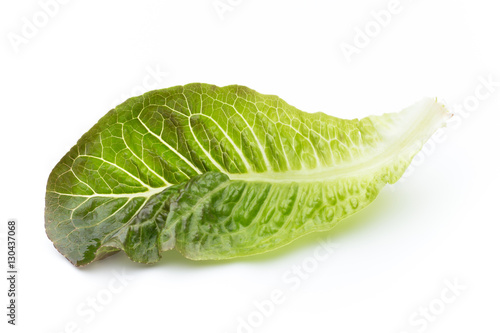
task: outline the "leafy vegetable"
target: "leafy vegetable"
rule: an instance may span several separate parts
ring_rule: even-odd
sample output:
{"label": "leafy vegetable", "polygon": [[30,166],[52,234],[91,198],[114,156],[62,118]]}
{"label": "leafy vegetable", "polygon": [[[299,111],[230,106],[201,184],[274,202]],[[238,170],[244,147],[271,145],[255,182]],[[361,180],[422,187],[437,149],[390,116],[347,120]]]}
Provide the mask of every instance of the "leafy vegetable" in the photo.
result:
{"label": "leafy vegetable", "polygon": [[80,266],[122,250],[135,262],[152,263],[159,260],[162,252],[174,248],[190,259],[222,259],[261,253],[278,248],[307,233],[330,229],[340,220],[358,211],[373,201],[385,184],[396,182],[424,143],[450,116],[444,106],[431,99],[426,99],[400,112],[351,120],[344,120],[321,113],[309,114],[292,107],[276,96],[264,95],[242,86],[217,87],[205,84],[190,84],[150,92],[126,101],[101,118],[56,165],[48,180],[46,198],[46,231],[56,248],[74,264]]}

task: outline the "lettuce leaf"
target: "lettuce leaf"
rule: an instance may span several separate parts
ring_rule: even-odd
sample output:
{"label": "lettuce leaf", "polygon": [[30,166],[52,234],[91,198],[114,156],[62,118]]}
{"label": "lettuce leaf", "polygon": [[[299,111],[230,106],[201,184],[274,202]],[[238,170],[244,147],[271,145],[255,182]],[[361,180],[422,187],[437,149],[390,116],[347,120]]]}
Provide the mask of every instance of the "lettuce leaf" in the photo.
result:
{"label": "lettuce leaf", "polygon": [[236,85],[221,87],[205,84],[190,84],[150,92],[127,100],[100,119],[56,165],[49,177],[46,195],[45,223],[47,234],[57,249],[74,265],[81,266],[123,250],[135,262],[153,263],[159,260],[162,252],[173,249],[194,260],[231,258],[262,253],[278,248],[308,233],[330,229],[342,219],[360,210],[374,200],[385,184],[397,181],[426,141],[451,115],[443,105],[432,99],[425,99],[400,112],[349,120],[341,119],[321,113],[304,113],[276,96],[260,94],[248,88]]}

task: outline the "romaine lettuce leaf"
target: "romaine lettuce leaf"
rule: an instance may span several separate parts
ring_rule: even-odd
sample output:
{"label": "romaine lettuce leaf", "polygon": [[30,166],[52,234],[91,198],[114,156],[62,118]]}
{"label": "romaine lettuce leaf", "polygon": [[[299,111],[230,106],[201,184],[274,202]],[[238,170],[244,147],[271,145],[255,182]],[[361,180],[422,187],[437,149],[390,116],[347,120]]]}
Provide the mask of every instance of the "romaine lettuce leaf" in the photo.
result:
{"label": "romaine lettuce leaf", "polygon": [[61,253],[75,265],[84,265],[122,250],[135,262],[152,263],[159,260],[163,251],[176,249],[189,259],[223,259],[261,253],[278,248],[308,233],[330,229],[340,220],[360,210],[374,200],[384,185],[398,180],[422,146],[438,128],[442,127],[451,115],[443,105],[432,99],[425,99],[400,112],[349,120],[341,119],[321,113],[304,113],[275,96],[260,94],[248,88],[236,85],[221,87],[205,84],[190,84],[150,92],[127,100],[100,119],[57,164],[50,175],[47,186],[45,219],[47,235]]}

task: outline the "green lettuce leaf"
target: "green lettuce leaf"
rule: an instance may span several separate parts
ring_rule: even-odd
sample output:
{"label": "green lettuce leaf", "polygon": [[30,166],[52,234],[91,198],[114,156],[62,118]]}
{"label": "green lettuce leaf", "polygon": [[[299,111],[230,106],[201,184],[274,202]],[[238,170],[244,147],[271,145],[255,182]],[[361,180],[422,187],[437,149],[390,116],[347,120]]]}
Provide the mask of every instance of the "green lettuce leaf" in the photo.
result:
{"label": "green lettuce leaf", "polygon": [[396,182],[425,142],[451,116],[443,105],[432,99],[425,99],[401,112],[350,120],[341,119],[321,113],[304,113],[275,96],[260,94],[248,88],[236,85],[221,87],[205,84],[190,84],[150,92],[127,100],[100,119],[57,164],[50,175],[47,186],[45,220],[47,234],[57,248],[73,265],[84,265],[122,250],[135,262],[152,263],[159,260],[163,251],[175,249],[191,260],[224,259],[261,253],[278,248],[308,233],[330,229],[340,220],[360,210],[374,200],[385,184]]}

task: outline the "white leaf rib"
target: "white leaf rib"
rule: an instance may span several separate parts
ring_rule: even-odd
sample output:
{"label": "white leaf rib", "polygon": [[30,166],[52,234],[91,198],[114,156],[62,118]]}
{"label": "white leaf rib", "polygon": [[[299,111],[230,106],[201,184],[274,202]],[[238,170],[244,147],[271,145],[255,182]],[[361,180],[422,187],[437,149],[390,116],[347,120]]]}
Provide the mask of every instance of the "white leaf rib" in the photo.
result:
{"label": "white leaf rib", "polygon": [[[78,181],[83,184],[91,190],[92,192],[96,193],[94,189],[89,185],[85,182],[83,181],[78,177],[73,169],[73,165],[72,165],[69,170],[70,170]],[[74,161],[77,159],[73,160],[73,164],[74,162]]]}
{"label": "white leaf rib", "polygon": [[172,185],[172,184],[168,182],[165,178],[161,176],[157,173],[142,159],[138,157],[132,149],[131,149],[126,140],[125,137],[123,130],[124,124],[122,124],[122,138],[124,143],[128,150],[129,151],[140,161],[141,161],[144,166],[157,177],[162,181],[163,181],[165,185]]}
{"label": "white leaf rib", "polygon": [[[289,125],[279,122],[283,125],[288,127],[294,131],[306,141],[309,143],[314,153],[314,155],[317,161],[318,165],[321,165],[321,162],[318,155],[317,150],[313,143],[311,142],[309,138],[308,138],[294,127],[290,125]],[[267,115],[265,115],[268,119]]]}
{"label": "white leaf rib", "polygon": [[[118,213],[120,211],[129,204],[132,199],[130,197],[124,204],[119,207],[111,214],[107,216],[101,220],[91,225],[87,225],[78,227],[75,226],[76,229],[84,229],[97,226],[98,225],[107,220]],[[109,201],[105,202],[107,203],[111,202]],[[103,205],[98,206],[99,207]]]}
{"label": "white leaf rib", "polygon": [[117,194],[113,193],[97,193],[90,195],[81,194],[65,193],[49,190],[46,192],[64,196],[78,197],[87,198],[100,197],[123,198],[132,198],[141,197],[148,198],[156,194],[161,192],[171,186],[164,186],[166,187],[151,188],[149,191],[130,193],[121,193]]}
{"label": "white leaf rib", "polygon": [[166,146],[173,152],[189,166],[196,172],[199,174],[203,173],[184,156],[165,141],[164,141],[162,137],[158,136],[157,134],[150,130],[142,120],[140,117],[141,114],[144,109],[138,114],[137,119],[148,132],[155,137],[162,143]]}
{"label": "white leaf rib", "polygon": [[193,137],[198,145],[203,151],[204,155],[208,157],[211,162],[219,171],[223,173],[227,173],[227,172],[224,167],[221,166],[211,155],[202,145],[195,134],[190,122],[189,121],[188,126]]}
{"label": "white leaf rib", "polygon": [[[253,128],[243,116],[242,114],[238,112],[234,105],[229,104],[220,100],[217,100],[211,96],[207,95],[206,96],[214,100],[215,101],[219,102],[232,108],[234,111],[243,121],[252,134],[260,150],[267,169],[272,171],[272,167],[267,156],[265,152],[265,150],[253,129]],[[237,98],[242,98],[238,96]],[[259,109],[256,106],[257,110]]]}
{"label": "white leaf rib", "polygon": [[[74,226],[73,219],[73,215],[76,210],[81,206],[90,200],[90,197],[88,197],[77,206],[73,209],[71,209],[70,219]],[[76,226],[75,227],[76,229]]]}
{"label": "white leaf rib", "polygon": [[287,169],[290,170],[291,170],[291,165],[285,150],[282,140],[280,132],[277,128],[276,123],[274,125],[276,130],[277,136],[278,136],[285,160],[287,165]]}
{"label": "white leaf rib", "polygon": [[[242,161],[247,169],[248,173],[254,170],[252,166],[251,166],[241,150],[232,139],[224,129],[219,125],[217,121],[216,121],[211,117],[202,113],[199,113],[199,115],[203,116],[213,121],[213,122],[219,129],[224,135],[227,139],[232,145],[240,157]],[[196,115],[198,114],[194,114],[192,115]]]}
{"label": "white leaf rib", "polygon": [[[192,135],[195,140],[200,148],[202,149],[205,155],[209,158],[211,162],[219,171],[223,173],[227,173],[227,172],[224,167],[221,166],[201,144],[198,139],[193,130],[192,125],[191,127],[190,116],[188,122],[188,128],[189,126]],[[183,92],[182,94],[186,100],[186,104],[191,115],[193,114],[189,105],[187,98]],[[200,106],[200,114],[202,109],[202,104]],[[201,99],[201,104],[202,102],[203,104],[203,99]]]}
{"label": "white leaf rib", "polygon": [[[119,226],[118,228],[111,231],[105,236],[102,242],[103,245],[109,238],[109,235],[113,234],[113,236],[116,236],[112,233],[114,233],[118,230],[122,230],[129,225],[134,218],[141,211],[144,206],[148,201],[147,199],[146,199],[130,218],[125,224]],[[66,235],[56,240],[54,240],[54,243],[58,242],[62,239],[66,239],[71,242],[72,242],[69,238],[69,237],[73,232],[86,227],[76,227],[75,225],[75,229],[74,229]],[[111,215],[112,216],[125,207],[130,201],[130,198],[127,202]],[[99,224],[106,220],[106,219],[110,217],[110,216],[109,216],[102,220],[98,223],[93,225],[94,226]],[[71,219],[72,223],[74,222]]]}
{"label": "white leaf rib", "polygon": [[152,187],[145,183],[139,178],[132,174],[128,171],[122,167],[109,161],[102,158],[91,155],[79,155],[75,160],[79,158],[93,158],[101,161],[115,167],[120,170],[127,174],[130,177],[134,179],[138,182],[144,187],[149,188],[147,189],[152,189]]}

